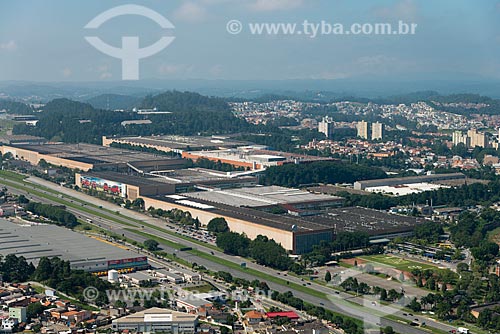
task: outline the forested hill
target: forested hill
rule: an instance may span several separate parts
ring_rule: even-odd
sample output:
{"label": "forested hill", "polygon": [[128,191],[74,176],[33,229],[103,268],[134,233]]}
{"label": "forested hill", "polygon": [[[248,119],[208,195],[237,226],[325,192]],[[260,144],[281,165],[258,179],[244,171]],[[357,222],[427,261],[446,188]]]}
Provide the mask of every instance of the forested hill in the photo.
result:
{"label": "forested hill", "polygon": [[[202,96],[196,93],[180,92],[175,91],[147,97],[139,103],[139,107],[150,108],[156,107],[159,111],[170,111],[170,114],[152,115],[140,115],[134,112],[125,112],[97,109],[86,103],[78,102],[66,99],[57,99],[50,102],[44,107],[42,112],[38,113],[39,121],[36,127],[27,126],[23,124],[15,125],[14,134],[27,134],[41,136],[54,141],[100,143],[102,135],[129,135],[176,134],[183,135],[204,134],[208,135],[249,130],[250,125],[243,120],[236,118],[225,101],[221,99]],[[147,119],[151,120],[151,124],[121,126],[121,121]]]}
{"label": "forested hill", "polygon": [[115,133],[119,134],[121,133],[125,134],[127,130],[120,123],[125,120],[136,119],[139,117],[130,113],[125,113],[95,109],[90,104],[78,102],[66,99],[56,99],[46,104],[42,112],[38,113],[39,121],[36,127],[20,124],[16,125],[13,130],[14,134],[29,134],[44,137],[53,141],[61,141],[73,143],[78,142],[84,142],[100,144],[101,136]]}
{"label": "forested hill", "polygon": [[43,111],[49,114],[54,114],[63,111],[73,117],[77,115],[83,115],[97,111],[91,104],[79,102],[63,98],[60,99],[55,99],[49,102],[44,106]]}
{"label": "forested hill", "polygon": [[29,114],[33,112],[32,108],[29,106],[23,103],[14,101],[6,100],[1,100],[0,98],[0,110],[5,110],[9,113],[16,114]]}
{"label": "forested hill", "polygon": [[200,111],[204,112],[208,111],[225,112],[230,112],[230,108],[224,99],[215,97],[208,97],[192,92],[187,92],[169,91],[158,95],[153,96],[151,95],[145,97],[139,105],[140,108],[156,108],[160,111],[181,112],[189,112]]}
{"label": "forested hill", "polygon": [[141,103],[142,98],[133,96],[116,94],[101,94],[85,101],[90,104],[95,108],[100,109],[107,109],[114,110],[119,109],[126,110],[130,109],[140,103]]}

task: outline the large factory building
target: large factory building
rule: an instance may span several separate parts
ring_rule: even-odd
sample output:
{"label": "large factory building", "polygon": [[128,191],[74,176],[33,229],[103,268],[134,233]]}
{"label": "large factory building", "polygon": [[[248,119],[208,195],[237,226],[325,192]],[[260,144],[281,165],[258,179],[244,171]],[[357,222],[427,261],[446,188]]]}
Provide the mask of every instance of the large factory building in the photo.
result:
{"label": "large factory building", "polygon": [[221,189],[254,186],[257,182],[257,177],[246,175],[239,177],[229,177],[226,173],[198,168],[192,168],[188,169],[175,169],[164,171],[147,173],[140,175],[135,172],[130,174],[107,171],[83,173],[75,173],[75,183],[79,188],[93,189],[117,195],[132,200],[140,197],[172,194],[181,193],[197,189],[207,189],[212,188]]}
{"label": "large factory building", "polygon": [[188,197],[179,195],[166,195],[168,196],[148,197],[144,197],[145,205],[147,208],[152,207],[167,210],[178,209],[184,211],[189,211],[193,217],[197,217],[202,224],[206,225],[211,219],[221,217],[226,220],[231,231],[239,233],[245,233],[250,239],[254,239],[259,235],[264,235],[280,244],[286,249],[296,254],[301,254],[310,251],[314,245],[319,244],[322,240],[329,241],[333,240],[333,229],[315,223],[304,221],[296,217],[281,216],[253,209],[247,208],[235,207],[223,204],[213,204],[209,202],[200,200],[193,200]]}
{"label": "large factory building", "polygon": [[[337,233],[344,231],[349,232],[363,231],[369,234],[372,239],[387,238],[411,235],[415,226],[423,221],[418,218],[390,214],[380,211],[356,207],[346,208],[339,208],[343,201],[336,196],[317,195],[296,189],[271,186],[197,192],[149,197],[144,197],[146,208],[152,207],[167,210],[177,209],[190,212],[192,216],[198,218],[202,224],[207,224],[213,218],[221,217],[226,220],[231,231],[246,234],[249,238],[253,239],[260,235],[264,235],[278,242],[286,249],[295,254],[301,254],[311,251],[314,245],[318,245],[322,241],[332,241]],[[282,213],[277,215],[271,208],[280,209]]]}
{"label": "large factory building", "polygon": [[37,165],[42,159],[53,165],[86,171],[93,170],[118,170],[132,168],[143,171],[182,168],[186,162],[181,159],[172,159],[167,157],[136,151],[106,147],[96,145],[79,143],[80,144],[63,144],[61,143],[53,144],[45,143],[47,144],[7,145],[0,146],[0,151],[2,154],[11,153],[15,159],[26,161],[33,165]]}
{"label": "large factory building", "polygon": [[2,239],[0,246],[0,256],[11,254],[25,257],[27,261],[37,265],[41,257],[57,257],[70,262],[71,269],[76,269],[99,273],[104,273],[112,269],[120,271],[149,268],[147,257],[123,248],[120,248],[62,227],[51,225],[19,225],[4,219],[0,219],[0,232]]}

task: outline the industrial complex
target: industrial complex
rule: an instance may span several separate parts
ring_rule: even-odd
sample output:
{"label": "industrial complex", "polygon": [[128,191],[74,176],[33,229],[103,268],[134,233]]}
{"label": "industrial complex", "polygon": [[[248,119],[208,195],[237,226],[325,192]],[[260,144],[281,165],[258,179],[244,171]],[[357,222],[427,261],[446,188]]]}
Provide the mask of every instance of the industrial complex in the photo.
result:
{"label": "industrial complex", "polygon": [[326,160],[330,161],[334,158],[321,157],[299,154],[277,151],[268,150],[261,146],[248,146],[246,147],[239,147],[235,149],[209,150],[199,151],[188,151],[182,152],[182,157],[196,161],[200,159],[205,159],[217,162],[218,161],[238,167],[243,167],[247,169],[256,170],[264,169],[267,167],[283,165],[287,163],[303,163]]}
{"label": "industrial complex", "polygon": [[[0,146],[2,154],[10,152],[15,158],[36,165],[43,159],[50,164],[82,170],[75,174],[75,185],[82,189],[94,190],[131,200],[142,198],[146,209],[153,208],[167,210],[178,209],[189,213],[203,224],[207,224],[211,219],[221,217],[226,220],[231,231],[245,234],[252,239],[261,234],[273,239],[293,254],[305,254],[322,241],[332,241],[337,233],[344,231],[350,232],[363,231],[368,233],[372,239],[389,238],[411,234],[415,225],[421,223],[419,219],[360,208],[341,208],[344,202],[341,197],[276,186],[258,186],[258,173],[267,167],[290,163],[304,163],[322,160],[326,158],[266,150],[262,147],[254,146],[221,149],[223,142],[217,150],[187,151],[187,143],[206,147],[215,140],[202,137],[136,137],[125,139],[138,145],[145,140],[156,140],[169,147],[164,149],[181,152],[184,158],[195,160],[202,159],[215,160],[250,169],[246,171],[224,172],[200,168],[185,168],[187,160],[120,148],[85,144],[62,144],[44,143]],[[378,184],[402,182],[398,178],[357,182],[354,188],[363,189]],[[427,181],[465,177],[461,174],[447,174],[442,176],[415,177],[415,181],[423,178]],[[97,263],[93,262],[88,266],[82,262],[81,266],[89,271],[91,267],[107,269],[110,265],[96,256]],[[228,140],[225,145],[229,146],[241,144]]]}
{"label": "industrial complex", "polygon": [[449,173],[447,174],[435,174],[416,176],[393,178],[368,180],[360,181],[354,183],[354,189],[377,193],[382,193],[394,196],[401,196],[428,191],[436,190],[449,187],[448,182],[466,182],[466,176],[461,173]]}
{"label": "industrial complex", "polygon": [[279,205],[300,215],[300,210],[317,209],[341,206],[343,202],[343,198],[334,196],[313,194],[302,190],[277,186],[255,186],[235,189],[204,191],[186,193],[185,195],[192,198],[239,207],[248,207],[265,209]]}
{"label": "industrial complex", "polygon": [[[308,195],[317,196],[316,200],[309,198],[304,202],[286,203],[286,201],[275,203],[287,213],[279,214],[267,212],[262,207],[269,207],[270,202],[260,208],[258,204],[256,207],[242,206],[243,202],[255,203],[259,196],[255,195],[256,199],[240,197],[231,204],[229,199],[219,200],[221,192],[215,192],[215,196],[210,200],[201,198],[200,193],[187,193],[179,195],[168,195],[152,197],[144,196],[145,206],[169,210],[176,209],[189,212],[194,217],[198,218],[202,224],[206,224],[213,218],[221,217],[226,220],[231,231],[246,234],[251,240],[262,234],[272,239],[294,254],[301,254],[311,251],[313,246],[318,244],[322,241],[332,241],[336,233],[343,232],[363,231],[368,233],[372,239],[389,238],[400,236],[411,235],[416,224],[423,223],[422,219],[391,214],[375,210],[360,208],[337,208],[339,201],[334,197],[329,201],[325,201],[325,195]],[[266,187],[260,187],[261,193],[266,194]],[[208,191],[205,195],[208,199],[213,192]],[[295,189],[288,191],[297,193],[301,191]],[[238,194],[238,190],[230,192]]]}
{"label": "industrial complex", "polygon": [[407,177],[393,178],[377,179],[358,181],[354,183],[354,189],[359,190],[364,190],[371,187],[390,186],[396,186],[408,184],[425,183],[437,183],[441,181],[463,179],[465,180],[466,176],[462,173],[449,173],[445,174],[434,174],[417,176]]}
{"label": "industrial complex", "polygon": [[196,189],[210,189],[214,188],[219,189],[232,188],[257,185],[257,178],[254,176],[246,175],[239,177],[233,177],[225,173],[198,168],[191,168],[189,169],[176,169],[147,173],[139,174],[132,170],[133,173],[120,173],[111,171],[107,171],[84,173],[76,173],[75,178],[75,184],[81,188],[94,189],[111,193],[133,200],[139,197],[172,194],[185,192]]}
{"label": "industrial complex", "polygon": [[42,160],[56,166],[61,166],[84,171],[93,170],[109,170],[126,169],[132,167],[143,170],[156,170],[178,168],[182,168],[185,162],[180,159],[175,159],[137,151],[126,150],[81,143],[77,144],[47,143],[45,144],[11,145],[6,145],[0,146],[0,152],[4,154],[8,153],[12,154],[14,158],[36,165]]}
{"label": "industrial complex", "polygon": [[173,152],[180,153],[191,150],[208,150],[234,148],[249,145],[252,143],[235,140],[229,137],[223,136],[213,136],[209,137],[189,136],[166,135],[164,136],[154,136],[118,137],[102,137],[102,145],[108,147],[114,144],[124,144],[139,147],[155,149],[164,152]]}

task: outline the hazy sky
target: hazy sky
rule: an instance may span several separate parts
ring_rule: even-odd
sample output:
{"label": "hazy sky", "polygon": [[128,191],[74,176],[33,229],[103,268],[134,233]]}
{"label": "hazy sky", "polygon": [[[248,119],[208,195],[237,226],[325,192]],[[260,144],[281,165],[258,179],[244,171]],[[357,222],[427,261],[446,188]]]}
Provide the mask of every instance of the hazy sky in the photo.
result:
{"label": "hazy sky", "polygon": [[[500,79],[500,0],[397,0],[393,1],[357,0],[167,0],[134,1],[88,0],[83,1],[55,0],[0,0],[0,80],[67,81],[121,80],[121,60],[102,54],[85,41],[84,36],[95,35],[110,45],[121,46],[121,36],[139,36],[141,47],[152,44],[165,34],[165,30],[147,18],[131,15],[114,18],[95,31],[85,30],[84,26],[98,14],[110,8],[127,3],[146,6],[156,11],[171,21],[176,28],[169,32],[176,38],[172,44],[158,54],[140,61],[140,77],[168,79],[196,78],[213,79],[326,79],[379,76],[400,78],[481,77]],[[415,35],[384,36],[342,35],[323,35],[312,38],[303,34],[290,36],[251,35],[248,23],[295,23],[301,26],[304,20],[315,23],[342,23],[348,27],[353,23],[371,23],[386,22],[397,25],[399,20],[418,24]],[[244,31],[233,36],[226,31],[226,23],[233,18],[242,22]]]}

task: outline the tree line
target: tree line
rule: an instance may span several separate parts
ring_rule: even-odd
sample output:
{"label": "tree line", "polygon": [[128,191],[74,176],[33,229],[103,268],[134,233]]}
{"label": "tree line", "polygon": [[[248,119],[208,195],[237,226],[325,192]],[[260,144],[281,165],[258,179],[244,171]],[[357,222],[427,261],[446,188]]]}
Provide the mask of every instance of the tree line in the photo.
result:
{"label": "tree line", "polygon": [[427,204],[432,202],[434,206],[443,205],[461,207],[468,207],[480,204],[487,206],[495,202],[500,201],[500,180],[494,180],[486,184],[479,183],[467,184],[462,186],[447,188],[441,188],[437,190],[418,193],[396,197],[392,197],[376,193],[364,195],[340,192],[336,194],[345,198],[344,206],[360,206],[382,210],[386,210],[392,207],[400,205]]}
{"label": "tree line", "polygon": [[30,263],[22,256],[19,257],[14,254],[9,254],[4,258],[0,257],[0,273],[4,281],[11,282],[24,282],[32,280],[42,283],[52,288],[69,295],[81,301],[84,301],[83,290],[87,287],[91,286],[96,288],[100,292],[98,297],[95,302],[98,305],[105,305],[108,301],[105,291],[114,288],[110,283],[82,270],[74,270],[70,268],[70,262],[62,260],[57,257],[52,258],[42,257],[39,262],[37,267]]}
{"label": "tree line", "polygon": [[25,207],[26,210],[31,212],[34,214],[45,217],[57,223],[57,225],[62,226],[69,228],[73,228],[79,224],[75,215],[69,212],[64,208],[48,204],[44,204],[35,202],[29,202]]}
{"label": "tree line", "polygon": [[465,212],[460,215],[456,224],[450,227],[451,237],[452,240],[457,247],[465,247],[470,248],[473,256],[480,265],[487,265],[493,261],[499,254],[499,247],[496,243],[489,241],[487,237],[489,232],[500,226],[500,212],[490,209],[488,209],[478,214],[470,212]]}
{"label": "tree line", "polygon": [[294,266],[293,261],[289,258],[286,250],[282,246],[266,236],[258,235],[254,240],[250,240],[246,235],[228,231],[217,234],[216,245],[224,251],[224,253],[244,257],[251,257],[259,264],[272,267],[281,270],[298,270]]}
{"label": "tree line", "polygon": [[291,187],[295,187],[306,184],[312,184],[323,183],[327,184],[344,183],[352,183],[359,180],[375,179],[387,177],[386,173],[379,168],[345,163],[336,161],[319,161],[317,162],[298,164],[286,164],[282,166],[274,166],[265,170],[260,180],[261,183],[267,185],[277,185]]}

